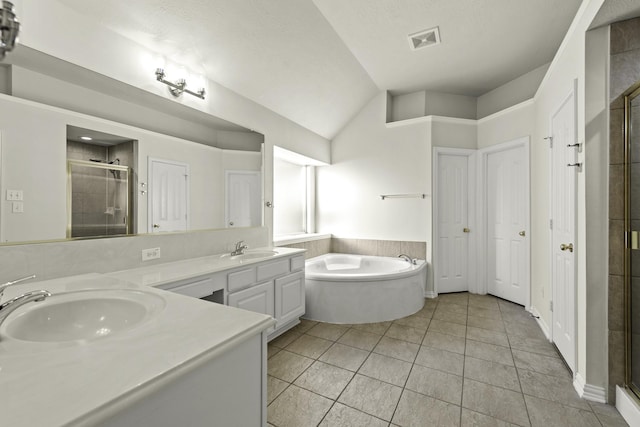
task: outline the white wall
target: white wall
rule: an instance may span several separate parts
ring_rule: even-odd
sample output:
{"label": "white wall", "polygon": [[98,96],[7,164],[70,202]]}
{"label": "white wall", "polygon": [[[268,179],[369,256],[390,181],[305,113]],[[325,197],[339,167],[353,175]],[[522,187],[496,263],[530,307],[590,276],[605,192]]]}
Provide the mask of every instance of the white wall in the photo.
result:
{"label": "white wall", "polygon": [[533,98],[511,107],[507,109],[479,120],[477,130],[478,148],[484,148],[501,143],[514,140],[523,136],[528,136],[533,134],[535,111]]}
{"label": "white wall", "polygon": [[466,119],[476,119],[477,101],[476,97],[453,94],[427,91],[425,95],[425,115],[442,116]]}
{"label": "white wall", "polygon": [[547,63],[497,88],[478,97],[477,104],[477,118],[480,119],[502,111],[512,106],[533,98],[551,63]]}

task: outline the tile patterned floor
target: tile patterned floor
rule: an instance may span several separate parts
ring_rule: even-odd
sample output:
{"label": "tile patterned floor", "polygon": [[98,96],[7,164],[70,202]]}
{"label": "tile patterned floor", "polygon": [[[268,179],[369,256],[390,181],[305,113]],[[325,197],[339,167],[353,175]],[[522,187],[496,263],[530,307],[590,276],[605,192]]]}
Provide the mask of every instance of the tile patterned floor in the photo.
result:
{"label": "tile patterned floor", "polygon": [[534,320],[522,307],[493,297],[462,293],[445,295],[426,300],[424,308],[416,314],[391,322],[357,325],[339,325],[306,321],[269,343],[268,376],[268,425],[279,427],[334,426],[356,427],[361,426],[577,426],[627,426],[615,408],[580,399],[573,388],[570,374],[552,345],[547,341]]}

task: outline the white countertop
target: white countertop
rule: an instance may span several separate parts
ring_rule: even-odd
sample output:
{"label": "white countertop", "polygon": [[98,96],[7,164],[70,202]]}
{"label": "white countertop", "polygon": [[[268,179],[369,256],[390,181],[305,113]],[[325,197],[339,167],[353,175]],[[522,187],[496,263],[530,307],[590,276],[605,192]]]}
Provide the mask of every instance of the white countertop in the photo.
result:
{"label": "white countertop", "polygon": [[172,262],[156,264],[148,267],[144,267],[120,271],[108,274],[109,277],[117,278],[131,282],[141,286],[152,286],[156,287],[164,284],[230,269],[247,265],[255,264],[297,254],[302,254],[306,251],[303,249],[274,247],[267,248],[256,248],[255,251],[266,250],[272,250],[278,253],[272,257],[246,260],[237,259],[233,259],[219,255],[214,255]]}
{"label": "white countertop", "polygon": [[[156,284],[212,271],[218,271],[234,266],[226,263],[210,263],[212,256],[117,273],[114,277],[92,274],[38,282],[32,281],[10,287],[6,290],[3,301],[25,292],[43,288],[55,295],[47,300],[53,301],[56,294],[89,288],[136,289],[162,296],[166,302],[162,311],[148,321],[130,330],[93,340],[56,343],[42,343],[16,340],[3,334],[11,317],[0,328],[0,424],[15,427],[26,427],[72,425],[94,425],[120,409],[133,399],[152,392],[172,378],[196,367],[242,341],[271,327],[275,321],[269,316],[237,309],[140,285]],[[27,303],[21,310],[27,310],[45,302]],[[126,282],[122,277],[133,279]]]}

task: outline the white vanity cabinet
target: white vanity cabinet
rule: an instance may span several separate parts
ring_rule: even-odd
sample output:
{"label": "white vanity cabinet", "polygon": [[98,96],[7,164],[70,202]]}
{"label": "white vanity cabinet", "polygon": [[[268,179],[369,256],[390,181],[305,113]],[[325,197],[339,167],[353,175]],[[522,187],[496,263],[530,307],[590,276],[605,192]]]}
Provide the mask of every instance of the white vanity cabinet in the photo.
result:
{"label": "white vanity cabinet", "polygon": [[269,339],[274,338],[297,324],[299,319],[305,312],[304,263],[304,255],[297,255],[262,262],[226,273],[227,275],[228,291],[227,304],[231,306],[270,315],[276,319],[276,323],[269,335]]}

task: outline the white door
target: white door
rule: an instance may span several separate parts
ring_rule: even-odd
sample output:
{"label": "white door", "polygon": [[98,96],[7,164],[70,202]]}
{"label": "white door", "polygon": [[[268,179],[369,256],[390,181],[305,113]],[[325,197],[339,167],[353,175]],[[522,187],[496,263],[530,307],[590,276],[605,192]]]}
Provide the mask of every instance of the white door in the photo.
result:
{"label": "white door", "polygon": [[261,196],[261,173],[258,171],[226,171],[226,219],[227,227],[241,227],[260,226],[262,222],[262,216],[261,209],[262,205]]}
{"label": "white door", "polygon": [[148,232],[183,231],[187,230],[188,212],[188,203],[189,169],[188,165],[164,160],[149,158],[149,217]]}
{"label": "white door", "polygon": [[529,199],[527,145],[519,145],[495,152],[489,153],[486,158],[487,184],[486,192],[487,202],[487,287],[488,293],[521,305],[527,305],[529,289],[529,254],[528,221]]}
{"label": "white door", "polygon": [[575,217],[576,193],[576,175],[578,171],[576,165],[576,148],[567,146],[576,144],[576,118],[575,93],[573,91],[551,118],[551,168],[551,206],[552,299],[552,337],[554,342],[570,368],[573,370],[575,366]]}
{"label": "white door", "polygon": [[468,200],[468,181],[469,157],[464,154],[459,155],[451,154],[437,154],[437,198],[436,202],[437,214],[436,235],[435,279],[437,292],[442,293],[466,291],[469,289],[468,276],[469,251]]}

